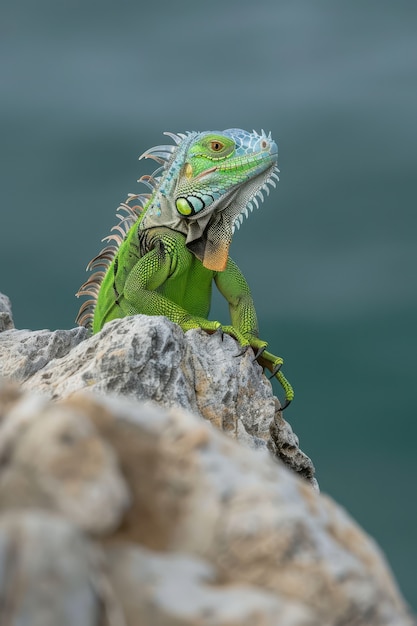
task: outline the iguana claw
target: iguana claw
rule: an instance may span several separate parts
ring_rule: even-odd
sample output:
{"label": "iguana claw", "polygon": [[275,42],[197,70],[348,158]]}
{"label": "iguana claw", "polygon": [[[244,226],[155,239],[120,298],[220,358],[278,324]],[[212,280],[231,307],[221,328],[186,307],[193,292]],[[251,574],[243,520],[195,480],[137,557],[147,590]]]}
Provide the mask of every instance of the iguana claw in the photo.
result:
{"label": "iguana claw", "polygon": [[276,377],[280,383],[285,393],[285,402],[281,407],[281,411],[285,410],[289,405],[294,397],[294,392],[291,385],[287,380],[283,374],[282,371],[278,370]]}
{"label": "iguana claw", "polygon": [[214,335],[220,335],[221,340],[223,343],[225,333],[224,332],[221,326],[219,326],[215,331],[213,334]]}
{"label": "iguana claw", "polygon": [[263,353],[266,349],[267,345],[260,347],[256,353],[252,361],[253,362],[257,361],[258,359]]}
{"label": "iguana claw", "polygon": [[259,362],[262,367],[267,369],[271,372],[271,376],[267,377],[270,379],[274,377],[277,379],[284,391],[285,395],[285,400],[281,408],[282,411],[289,406],[294,397],[294,392],[292,387],[285,377],[281,369],[283,363],[283,359],[265,351],[259,356],[258,355]]}
{"label": "iguana claw", "polygon": [[275,366],[272,371],[271,376],[268,377],[269,379],[270,380],[276,376],[280,370],[283,364],[284,363],[280,363],[276,365]]}
{"label": "iguana claw", "polygon": [[245,346],[241,346],[241,348],[237,354],[233,356],[236,358],[242,356],[247,352],[250,347],[250,345],[243,345]]}

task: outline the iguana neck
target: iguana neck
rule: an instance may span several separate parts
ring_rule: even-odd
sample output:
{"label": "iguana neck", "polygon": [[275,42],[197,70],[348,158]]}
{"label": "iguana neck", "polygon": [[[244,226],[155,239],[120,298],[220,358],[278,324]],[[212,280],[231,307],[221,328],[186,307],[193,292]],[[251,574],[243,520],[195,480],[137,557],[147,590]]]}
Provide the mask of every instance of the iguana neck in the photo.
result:
{"label": "iguana neck", "polygon": [[[215,187],[204,195],[194,190],[190,158],[187,153],[200,134],[194,132],[186,134],[163,166],[161,176],[153,179],[155,187],[149,201],[146,205],[139,226],[140,230],[162,227],[169,228],[184,235],[187,247],[203,264],[206,268],[216,271],[222,271],[226,268],[229,250],[235,226],[239,227],[243,217],[248,215],[248,208],[253,209],[252,201],[257,205],[256,195],[263,200],[261,188],[269,192],[266,183],[271,182],[276,170],[276,158],[271,158],[265,151],[265,160],[269,158],[268,165],[258,173],[252,174],[249,168],[252,156],[250,152],[239,159],[231,160],[227,168],[213,160],[214,165],[206,171],[224,170],[225,181],[223,185],[226,190],[221,192]],[[210,198],[210,203],[189,216],[181,215],[177,209],[178,191],[181,181],[190,177],[186,191],[195,202],[199,202],[199,198]],[[153,158],[156,152],[159,156],[165,146],[159,146],[144,155]],[[248,172],[243,180],[236,175],[244,167]],[[265,145],[269,137],[257,135],[258,138],[264,137]],[[271,139],[271,150],[277,147]],[[255,164],[259,170],[259,156]],[[194,182],[199,182],[197,175]],[[204,171],[200,176],[206,176]]]}

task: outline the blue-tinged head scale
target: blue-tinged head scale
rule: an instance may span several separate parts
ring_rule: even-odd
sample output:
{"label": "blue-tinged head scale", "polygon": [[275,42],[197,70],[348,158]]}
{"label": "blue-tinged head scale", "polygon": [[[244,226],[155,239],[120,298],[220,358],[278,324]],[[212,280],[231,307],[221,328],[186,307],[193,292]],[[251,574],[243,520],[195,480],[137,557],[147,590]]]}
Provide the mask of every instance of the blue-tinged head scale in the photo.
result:
{"label": "blue-tinged head scale", "polygon": [[278,149],[270,134],[244,131],[240,129],[230,129],[223,131],[194,132],[183,135],[170,135],[178,146],[156,146],[143,155],[153,158],[164,164],[164,173],[158,179],[155,191],[140,227],[165,226],[184,233],[187,247],[210,269],[221,271],[226,267],[229,247],[235,227],[239,227],[248,211],[259,205],[258,200],[263,200],[262,190],[269,192],[268,184],[274,185],[277,178],[277,161]]}

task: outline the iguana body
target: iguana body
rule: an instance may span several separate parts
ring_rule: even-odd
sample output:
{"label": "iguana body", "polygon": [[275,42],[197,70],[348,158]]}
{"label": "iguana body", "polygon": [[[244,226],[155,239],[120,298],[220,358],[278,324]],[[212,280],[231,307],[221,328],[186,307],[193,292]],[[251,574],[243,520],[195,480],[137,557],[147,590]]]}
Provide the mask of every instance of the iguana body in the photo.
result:
{"label": "iguana body", "polygon": [[[135,314],[164,315],[185,330],[200,328],[212,334],[217,331],[229,334],[239,342],[243,350],[252,346],[261,365],[268,368],[284,388],[287,406],[293,397],[292,388],[280,370],[282,359],[266,351],[267,343],[259,339],[256,312],[247,282],[228,254],[234,230],[263,195],[262,190],[269,192],[268,183],[274,185],[277,178],[277,147],[270,135],[250,133],[235,128],[220,132],[170,134],[176,145],[157,146],[144,153],[143,157],[155,159],[162,166],[151,176],[144,176],[139,180],[150,186],[151,194],[131,195],[119,208],[128,213],[114,229],[116,233],[106,238],[115,241],[90,262],[88,269],[98,269],[80,289],[77,295],[90,295],[94,298],[83,304],[76,321],[98,332],[109,320]],[[232,325],[225,326],[216,321],[208,321],[213,281],[228,302]]]}

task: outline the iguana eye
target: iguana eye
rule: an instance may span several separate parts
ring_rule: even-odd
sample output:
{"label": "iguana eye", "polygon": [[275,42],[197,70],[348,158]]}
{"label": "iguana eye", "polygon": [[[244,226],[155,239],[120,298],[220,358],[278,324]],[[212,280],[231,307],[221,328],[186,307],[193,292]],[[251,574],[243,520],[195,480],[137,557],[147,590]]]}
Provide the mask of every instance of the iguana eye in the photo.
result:
{"label": "iguana eye", "polygon": [[207,136],[202,138],[200,142],[191,150],[191,158],[194,156],[206,158],[214,160],[224,159],[232,154],[235,148],[235,142],[230,138],[226,136],[219,136],[215,134],[210,134]]}
{"label": "iguana eye", "polygon": [[214,152],[218,152],[222,150],[224,146],[225,145],[221,142],[215,140],[210,142],[210,146],[211,148]]}

